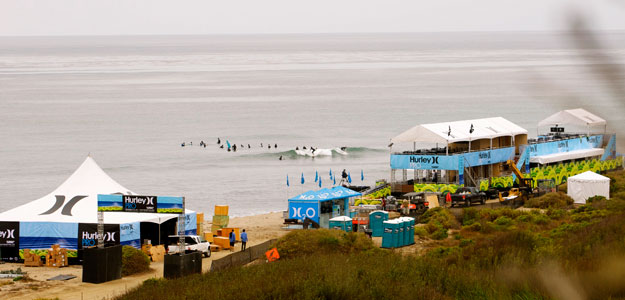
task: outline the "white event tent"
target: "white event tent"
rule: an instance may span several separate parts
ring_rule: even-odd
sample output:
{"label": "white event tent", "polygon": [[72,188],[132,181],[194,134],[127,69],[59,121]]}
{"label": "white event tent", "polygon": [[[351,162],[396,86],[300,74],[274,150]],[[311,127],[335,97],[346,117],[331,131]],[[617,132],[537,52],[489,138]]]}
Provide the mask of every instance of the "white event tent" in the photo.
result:
{"label": "white event tent", "polygon": [[[85,240],[89,239],[91,244],[97,238],[94,233],[98,221],[97,206],[97,194],[117,194],[130,195],[135,194],[121,185],[106,174],[89,155],[70,177],[52,192],[43,197],[4,212],[0,214],[0,231],[8,229],[17,233],[15,237],[18,241],[8,242],[0,239],[0,246],[7,247],[12,244],[21,249],[48,249],[52,243],[59,243],[63,247],[70,249],[79,249],[88,244]],[[105,231],[117,232],[108,235],[113,238],[109,242],[125,244],[140,247],[140,240],[146,233],[140,231],[141,223],[153,223],[156,228],[161,224],[171,219],[178,218],[178,214],[167,214],[124,212],[104,212]],[[194,211],[185,210],[187,223],[185,227],[187,231],[195,232],[195,223],[196,215]],[[161,235],[157,232],[151,236]]]}
{"label": "white event tent", "polygon": [[[513,123],[502,117],[488,118],[436,123],[418,125],[407,130],[391,139],[392,143],[411,142],[436,143],[446,144],[457,142],[467,142],[472,140],[487,139],[492,139],[505,136],[513,136],[521,134],[527,134],[527,130]],[[471,124],[474,131],[470,133]]]}
{"label": "white event tent", "polygon": [[604,119],[581,108],[576,108],[578,109],[573,109],[560,111],[546,118],[538,123],[539,127],[545,126],[568,125],[573,125],[583,127],[590,131],[590,128],[593,127],[603,126],[604,130],[607,123]]}
{"label": "white event tent", "polygon": [[586,172],[570,177],[567,182],[567,193],[572,199],[573,197],[575,203],[580,203],[585,204],[587,199],[594,196],[602,196],[609,199],[610,183],[610,179],[606,177],[591,171],[586,171]]}

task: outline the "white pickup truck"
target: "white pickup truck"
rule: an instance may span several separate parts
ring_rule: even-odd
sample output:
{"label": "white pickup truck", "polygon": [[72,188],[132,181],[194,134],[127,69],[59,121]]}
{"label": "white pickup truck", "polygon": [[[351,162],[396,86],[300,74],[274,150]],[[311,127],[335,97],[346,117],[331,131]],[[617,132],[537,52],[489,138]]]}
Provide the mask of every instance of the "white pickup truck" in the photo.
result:
{"label": "white pickup truck", "polygon": [[[185,235],[185,246],[186,250],[195,250],[200,252],[206,257],[211,257],[210,243],[199,236],[195,235]],[[180,251],[178,246],[179,239],[179,235],[170,235],[169,240],[168,253],[179,253]]]}

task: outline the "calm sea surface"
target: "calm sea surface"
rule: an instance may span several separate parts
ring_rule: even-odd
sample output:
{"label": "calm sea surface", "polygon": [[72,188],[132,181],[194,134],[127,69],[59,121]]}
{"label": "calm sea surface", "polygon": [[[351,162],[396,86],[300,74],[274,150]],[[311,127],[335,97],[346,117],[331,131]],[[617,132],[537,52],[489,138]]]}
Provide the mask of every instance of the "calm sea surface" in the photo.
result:
{"label": "calm sea surface", "polygon": [[[356,185],[371,185],[375,179],[390,177],[388,139],[417,124],[484,117],[502,116],[528,129],[535,136],[537,121],[563,108],[584,107],[606,118],[612,131],[620,130],[625,120],[623,98],[619,101],[565,34],[509,33],[387,34],[224,36],[61,37],[0,38],[0,212],[50,193],[80,165],[89,152],[109,175],[136,194],[185,195],[189,208],[212,214],[214,204],[230,204],[230,215],[238,216],[285,210],[287,198],[318,186],[313,177],[318,170],[324,187],[330,187],[329,171],[349,170]],[[599,35],[613,64],[625,69],[625,33]],[[325,149],[346,146],[348,154],[312,158],[299,156],[288,150],[303,146]],[[246,148],[233,153],[217,148],[217,137]],[[299,182],[302,171],[307,182],[303,187]],[[181,142],[192,142],[194,146],[180,147]],[[279,149],[267,149],[267,144],[277,144]],[[290,178],[290,188],[285,187],[287,174]],[[202,140],[208,144],[206,148],[198,146]],[[361,183],[361,169],[366,179]]]}

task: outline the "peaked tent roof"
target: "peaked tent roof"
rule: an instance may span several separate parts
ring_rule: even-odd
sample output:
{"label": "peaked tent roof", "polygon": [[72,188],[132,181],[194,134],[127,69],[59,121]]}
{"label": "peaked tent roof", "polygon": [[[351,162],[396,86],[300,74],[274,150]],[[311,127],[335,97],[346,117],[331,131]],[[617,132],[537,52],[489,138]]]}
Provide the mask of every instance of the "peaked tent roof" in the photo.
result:
{"label": "peaked tent roof", "polygon": [[[447,143],[459,142],[482,139],[489,139],[504,136],[512,136],[522,134],[527,134],[527,130],[513,123],[502,117],[489,118],[427,124],[418,125],[410,129],[391,139],[393,143],[406,142]],[[474,130],[471,134],[470,132],[471,124]]]}
{"label": "peaked tent roof", "polygon": [[601,175],[591,171],[587,171],[568,178],[568,181],[574,180],[572,181],[594,182],[601,182],[610,181],[610,178]]}
{"label": "peaked tent roof", "polygon": [[581,108],[565,110],[556,113],[539,122],[537,126],[562,125],[568,125],[591,126],[601,126],[606,125],[606,121],[600,117],[589,112]]}
{"label": "peaked tent roof", "polygon": [[[0,221],[45,222],[92,223],[97,223],[97,194],[135,194],[107,175],[89,155],[78,169],[54,191],[43,197],[7,211],[0,214]],[[103,221],[108,224],[119,224],[137,222],[146,222],[161,223],[178,216],[177,214],[162,214],[119,212],[105,212]],[[194,211],[186,210],[187,214]]]}
{"label": "peaked tent roof", "polygon": [[321,189],[317,191],[308,191],[296,196],[289,199],[290,200],[297,200],[320,201],[327,201],[336,199],[340,199],[358,196],[362,194],[341,186],[337,186],[330,189],[326,188]]}

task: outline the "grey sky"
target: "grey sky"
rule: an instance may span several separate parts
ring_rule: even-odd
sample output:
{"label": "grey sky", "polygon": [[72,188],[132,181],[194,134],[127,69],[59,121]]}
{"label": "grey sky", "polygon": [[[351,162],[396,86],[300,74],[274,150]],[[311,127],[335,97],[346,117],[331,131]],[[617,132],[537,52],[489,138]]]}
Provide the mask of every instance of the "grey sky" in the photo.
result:
{"label": "grey sky", "polygon": [[211,34],[353,32],[406,32],[439,31],[546,31],[566,29],[566,16],[573,8],[586,13],[595,29],[606,30],[625,30],[625,2],[616,0],[589,0],[583,1],[561,0],[413,0],[238,0],[134,0],[0,0],[0,35],[107,35],[130,34]]}

